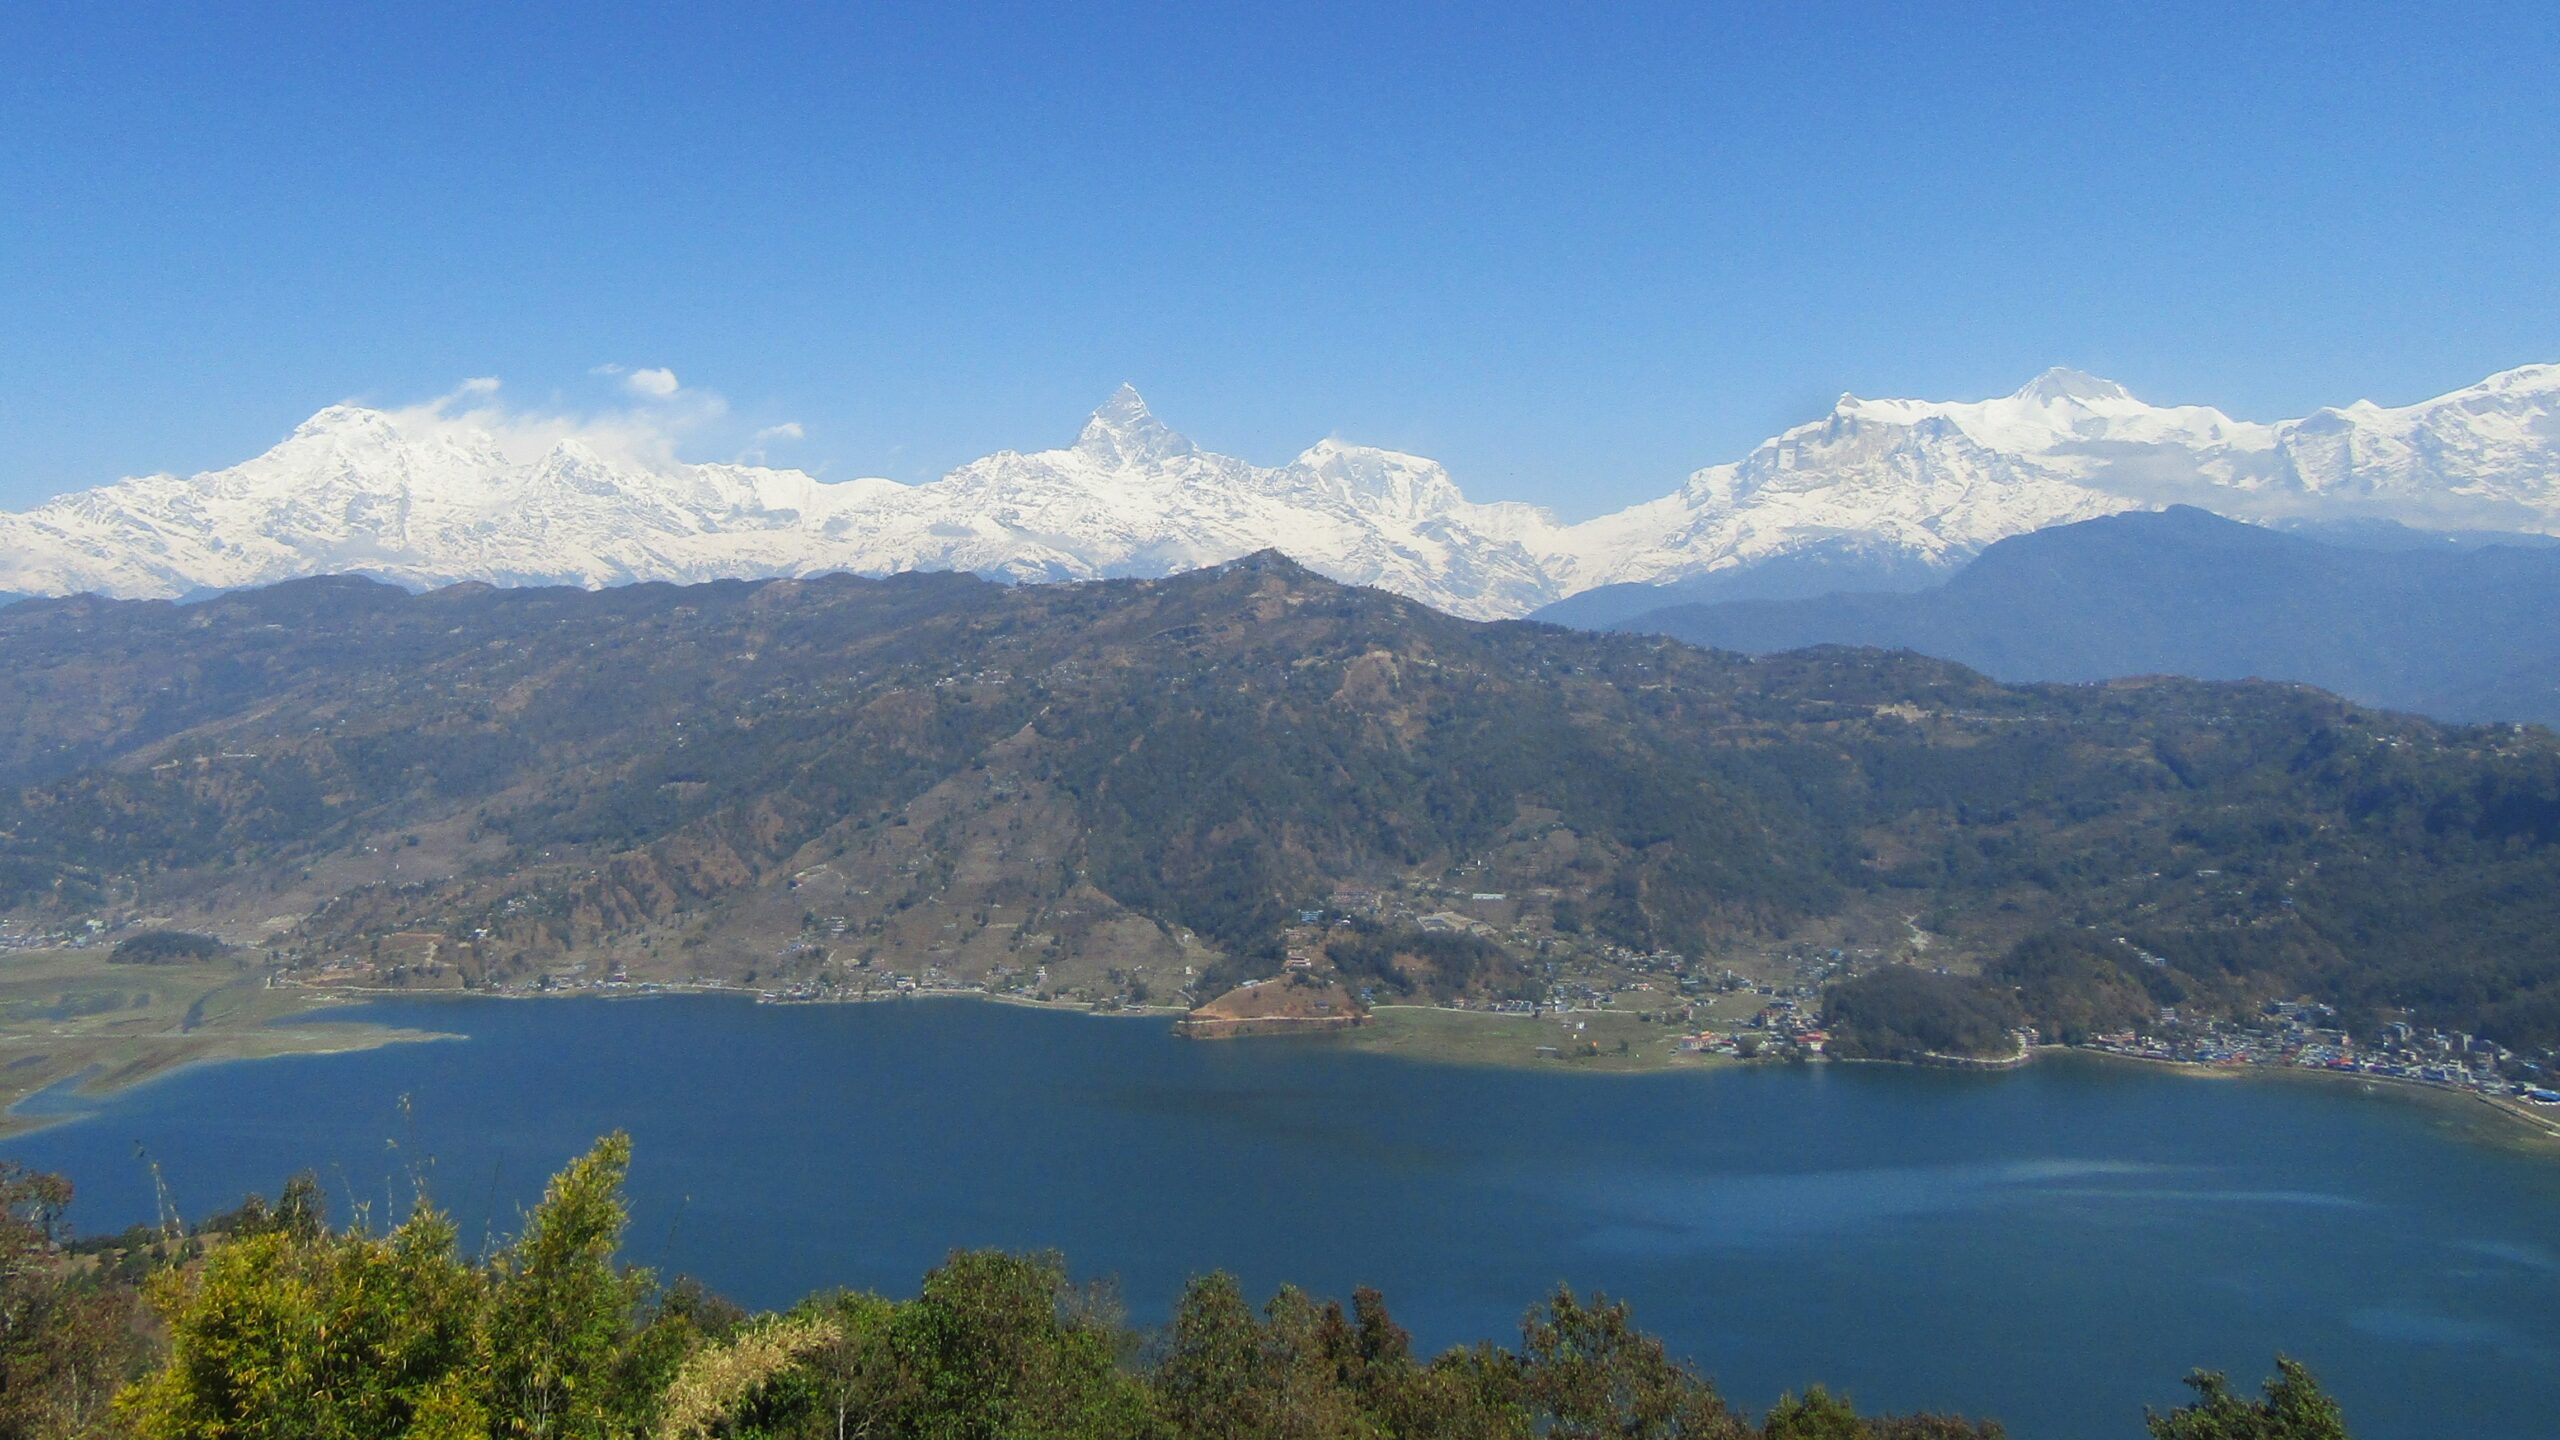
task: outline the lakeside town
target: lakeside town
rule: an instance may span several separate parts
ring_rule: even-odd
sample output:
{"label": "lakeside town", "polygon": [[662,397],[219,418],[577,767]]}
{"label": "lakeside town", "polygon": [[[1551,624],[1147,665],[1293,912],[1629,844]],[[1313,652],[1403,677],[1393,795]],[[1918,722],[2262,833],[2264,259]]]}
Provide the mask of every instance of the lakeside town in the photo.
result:
{"label": "lakeside town", "polygon": [[[1639,951],[1586,935],[1566,936],[1523,926],[1519,896],[1425,881],[1340,892],[1294,916],[1282,971],[1214,995],[1200,994],[1192,967],[1154,983],[1145,967],[1111,968],[1090,976],[1054,977],[1046,964],[999,962],[975,974],[933,963],[899,968],[885,958],[828,945],[845,931],[832,917],[813,917],[811,933],[782,942],[763,978],[634,977],[622,961],[567,961],[514,980],[485,979],[472,990],[493,997],[725,993],[774,1004],[861,1003],[912,997],[978,997],[1112,1014],[1186,1015],[1185,1033],[1207,1037],[1351,1028],[1383,1006],[1553,1022],[1557,1043],[1534,1046],[1536,1059],[1562,1059],[1592,1048],[1578,1023],[1596,1017],[1640,1022],[1659,1056],[1747,1062],[1818,1062],[1832,1058],[1823,1002],[1825,986],[1890,961],[1875,947],[1806,947],[1758,957],[1754,975],[1668,951]],[[2085,1036],[2068,1048],[2163,1064],[2221,1070],[2253,1067],[2356,1075],[2471,1094],[2534,1113],[2560,1113],[2560,1067],[2476,1035],[2394,1020],[2360,1040],[2327,1004],[2274,1000],[2246,1019],[2187,1013],[2170,1005],[2149,1026]],[[1327,939],[1380,921],[1420,934],[1504,941],[1530,959],[1524,986],[1512,993],[1398,994],[1335,966]],[[430,949],[424,966],[353,957],[272,970],[267,986],[351,995],[405,992],[436,962]],[[93,919],[44,931],[0,931],[0,952],[105,950],[125,937],[122,928]],[[2016,1030],[2017,1053],[2001,1057],[1928,1056],[1918,1062],[1994,1069],[2028,1062],[2050,1039],[2029,1028]]]}
{"label": "lakeside town", "polygon": [[2334,1008],[2314,1003],[2270,1002],[2254,1023],[2182,1015],[2176,1007],[2164,1008],[2154,1028],[2093,1036],[2081,1048],[2145,1060],[2211,1067],[2281,1067],[2370,1076],[2520,1101],[2537,1108],[2560,1112],[2560,1089],[2554,1089],[2551,1066],[2469,1033],[2434,1030],[2403,1021],[2385,1024],[2378,1035],[2362,1041],[2340,1026]]}

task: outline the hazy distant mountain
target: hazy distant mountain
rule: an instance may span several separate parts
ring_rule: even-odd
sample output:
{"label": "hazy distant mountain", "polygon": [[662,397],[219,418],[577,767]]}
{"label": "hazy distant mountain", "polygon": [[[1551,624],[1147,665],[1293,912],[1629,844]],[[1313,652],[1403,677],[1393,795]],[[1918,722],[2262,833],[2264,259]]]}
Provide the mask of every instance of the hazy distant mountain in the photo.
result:
{"label": "hazy distant mountain", "polygon": [[2389,520],[2369,519],[2326,520],[2279,517],[2266,522],[2273,528],[2336,546],[2365,550],[2449,552],[2495,546],[2546,548],[2560,546],[2560,536],[2526,532],[2483,530],[2425,530]]}
{"label": "hazy distant mountain", "polygon": [[1665,583],[1619,582],[1584,590],[1531,612],[1530,619],[1588,629],[1607,629],[1649,612],[1683,604],[1707,604],[1738,600],[1785,600],[1811,598],[1839,592],[1899,592],[1925,589],[1946,580],[1949,568],[1899,548],[1870,546],[1844,541],[1783,552],[1760,561],[1695,574]]}
{"label": "hazy distant mountain", "polygon": [[2266,678],[2310,683],[2366,703],[2463,721],[2526,720],[2560,725],[2560,549],[2546,544],[2466,546],[2401,534],[2395,549],[2379,533],[2352,547],[2224,519],[2179,506],[2062,526],[1998,542],[1943,585],[1922,592],[1671,606],[1625,620],[1614,628],[1660,633],[1714,647],[1760,654],[1829,643],[1909,649],[1961,662],[2006,681],[2082,681],[2139,674],[2175,674],[2211,679]]}
{"label": "hazy distant mountain", "polygon": [[[1208,452],[1164,426],[1127,387],[1094,413],[1071,447],[982,458],[926,485],[867,478],[827,484],[799,471],[639,457],[572,437],[531,454],[436,407],[395,413],[344,405],[325,409],[264,455],[221,471],[126,480],[0,518],[0,589],[175,597],[320,573],[356,572],[421,586],[469,579],[517,586],[953,568],[1013,581],[1161,575],[1275,546],[1330,577],[1390,589],[1459,615],[1502,618],[1610,585],[1691,583],[1687,598],[1785,595],[1855,583],[1907,586],[1953,570],[1994,541],[2058,524],[2183,502],[2242,517],[2491,530],[2560,531],[2560,366],[2538,364],[2398,410],[2363,402],[2272,425],[2238,421],[2206,406],[2150,406],[2109,381],[2053,370],[2011,395],[1981,402],[1841,399],[1827,416],[1766,441],[1740,461],[1698,471],[1674,494],[1575,525],[1530,505],[1471,503],[1440,464],[1413,455],[1325,440],[1276,468]],[[1589,621],[1622,614],[1627,601],[1608,596],[1570,613]]]}

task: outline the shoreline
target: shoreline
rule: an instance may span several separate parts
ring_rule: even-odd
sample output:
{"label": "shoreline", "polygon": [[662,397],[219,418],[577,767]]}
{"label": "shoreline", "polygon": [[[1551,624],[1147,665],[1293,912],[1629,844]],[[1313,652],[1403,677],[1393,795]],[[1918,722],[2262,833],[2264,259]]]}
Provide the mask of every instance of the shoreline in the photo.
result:
{"label": "shoreline", "polygon": [[302,1054],[336,1054],[443,1036],[387,1025],[336,1020],[352,998],[313,988],[277,986],[273,969],[237,952],[154,963],[126,963],[101,947],[65,947],[47,950],[11,949],[0,964],[0,1138],[26,1134],[90,1114],[118,1094],[200,1065]]}
{"label": "shoreline", "polygon": [[1150,1005],[1103,1008],[1090,1003],[955,988],[827,997],[791,997],[749,986],[690,982],[647,982],[613,986],[599,985],[549,991],[288,985],[284,987],[319,995],[341,997],[341,1003],[368,1003],[389,1000],[422,1000],[553,1001],[576,1000],[632,1001],[689,996],[730,997],[765,1005],[818,1007],[949,999],[984,1001],[1105,1019],[1179,1018],[1190,1013],[1189,1007]]}
{"label": "shoreline", "polygon": [[2370,1086],[2376,1094],[2466,1110],[2473,1119],[2495,1118],[2498,1128],[2542,1144],[2560,1146],[2560,1107],[2547,1117],[2502,1097],[2403,1077],[2298,1066],[2252,1064],[2218,1065],[2059,1045],[2037,1046],[2039,1052],[2086,1058],[2100,1062],[2145,1067],[2197,1080],[2268,1080]]}
{"label": "shoreline", "polygon": [[[610,990],[600,987],[548,993],[349,986],[312,986],[289,982],[275,989],[295,995],[306,1007],[296,1014],[197,1038],[184,1033],[119,1037],[129,1045],[193,1047],[199,1052],[180,1056],[146,1055],[117,1064],[102,1060],[52,1078],[0,1106],[0,1143],[85,1117],[95,1106],[70,1105],[55,1113],[30,1113],[19,1108],[43,1096],[100,1102],[203,1066],[293,1057],[349,1054],[401,1044],[463,1039],[461,1034],[358,1023],[332,1025],[325,1033],[299,1030],[293,1022],[312,1014],[390,1000],[553,1001],[583,999],[621,1002],[684,997],[725,997],[761,1004],[798,1005],[867,1004],[915,1000],[976,1000],[1099,1019],[1177,1019],[1188,1011],[1181,1007],[1097,1008],[1087,1003],[959,990],[922,991],[826,999],[773,999],[765,992],[742,986],[680,983]],[[39,1037],[0,1035],[0,1053]]]}
{"label": "shoreline", "polygon": [[[2292,1079],[2321,1083],[2360,1082],[2377,1093],[2459,1109],[2486,1128],[2538,1146],[2560,1146],[2560,1113],[2546,1117],[2507,1099],[2401,1077],[2265,1064],[2220,1065],[2056,1044],[2022,1046],[2016,1055],[1983,1059],[1937,1056],[1905,1060],[1829,1057],[1798,1061],[1687,1054],[1667,1050],[1676,1038],[1642,1033],[1622,1037],[1629,1049],[1567,1056],[1560,1045],[1535,1044],[1542,1035],[1564,1040],[1563,1023],[1600,1020],[1608,1030],[1632,1030],[1644,1022],[1606,1010],[1529,1015],[1425,1005],[1371,1006],[1368,1023],[1317,1032],[1222,1035],[1201,1043],[1295,1040],[1425,1064],[1605,1075],[1695,1073],[1789,1063],[1844,1063],[1998,1073],[2057,1056],[2142,1067],[2199,1080]],[[451,1033],[366,1025],[333,1026],[324,1043],[280,1018],[204,1040],[201,1053],[174,1058],[143,1056],[111,1071],[101,1062],[49,1081],[0,1108],[0,1141],[82,1117],[82,1110],[31,1116],[18,1107],[44,1094],[102,1100],[202,1065],[306,1055],[351,1053],[396,1044],[462,1038]],[[789,997],[740,985],[675,982],[546,992],[414,989],[286,984],[314,1011],[399,999],[511,1001],[574,1000],[635,1001],[676,997],[720,997],[772,1005],[862,1005],[916,1000],[987,1002],[1097,1019],[1177,1021],[1192,1011],[1180,1006],[1115,1007],[958,988],[828,997]],[[134,1044],[187,1044],[186,1035],[131,1037]],[[1,1047],[25,1037],[0,1037]],[[261,1037],[288,1042],[261,1046]]]}
{"label": "shoreline", "polygon": [[[319,1035],[286,1026],[245,1029],[204,1043],[196,1053],[174,1058],[151,1057],[116,1067],[100,1061],[54,1079],[0,1106],[0,1144],[91,1115],[101,1102],[209,1066],[287,1058],[351,1054],[398,1045],[466,1039],[453,1033],[364,1025],[333,1027],[324,1043],[255,1044],[258,1039],[319,1040]],[[21,1107],[48,1095],[77,1103],[49,1113],[30,1113]],[[0,1037],[1,1048],[16,1037]],[[186,1037],[164,1037],[181,1042]]]}

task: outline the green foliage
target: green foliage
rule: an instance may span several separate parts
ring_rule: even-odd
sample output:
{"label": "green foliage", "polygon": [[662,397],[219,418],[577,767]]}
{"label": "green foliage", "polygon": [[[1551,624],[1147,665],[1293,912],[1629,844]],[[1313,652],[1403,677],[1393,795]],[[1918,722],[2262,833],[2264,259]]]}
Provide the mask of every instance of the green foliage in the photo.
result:
{"label": "green foliage", "polygon": [[383,1238],[356,1231],[311,1237],[277,1226],[232,1239],[214,1249],[199,1271],[164,1271],[151,1286],[150,1299],[171,1333],[171,1358],[162,1370],[127,1396],[122,1409],[142,1440],[200,1437],[345,1440],[410,1433],[429,1412],[449,1418],[463,1405],[455,1378],[470,1369],[475,1353],[478,1281],[456,1256],[452,1227],[439,1213],[425,1207]]}
{"label": "green foliage", "polygon": [[2198,1371],[2185,1382],[2198,1393],[2196,1401],[2166,1414],[2147,1414],[2146,1427],[2154,1440],[2348,1440],[2341,1410],[2303,1366],[2288,1357],[2278,1356],[2279,1374],[2265,1382],[2263,1400],[2248,1400],[2232,1394],[2224,1374]]}
{"label": "green foliage", "polygon": [[2184,976],[2143,959],[2130,945],[2080,932],[2056,932],[2029,936],[1985,969],[1985,979],[2011,986],[2026,1018],[2048,1040],[2077,1045],[2092,1036],[2137,1027],[2155,1016],[2160,1005],[2183,1002],[2190,988]]}
{"label": "green foliage", "polygon": [[232,948],[217,937],[188,932],[162,930],[136,935],[119,942],[109,954],[110,963],[165,964],[221,958]]}
{"label": "green foliage", "polygon": [[450,1221],[423,1200],[388,1234],[328,1230],[308,1178],[299,1176],[272,1210],[258,1201],[234,1211],[202,1266],[155,1275],[148,1296],[169,1332],[169,1361],[120,1402],[129,1425],[139,1437],[311,1437],[322,1440],[418,1435],[624,1436],[641,1427],[691,1343],[683,1313],[641,1314],[648,1278],[615,1262],[626,1213],[619,1191],[630,1153],[627,1138],[616,1134],[555,1177],[517,1242],[482,1265],[463,1259]]}
{"label": "green foliage", "polygon": [[212,1217],[194,1228],[199,1235],[225,1235],[237,1238],[280,1232],[302,1241],[317,1240],[327,1227],[327,1206],[315,1173],[304,1171],[290,1177],[272,1206],[263,1195],[251,1194],[235,1209]]}
{"label": "green foliage", "polygon": [[[566,1440],[597,1440],[626,1430],[651,1397],[623,1383],[622,1365],[649,1282],[646,1274],[620,1269],[615,1260],[628,1216],[621,1189],[631,1153],[628,1137],[617,1132],[553,1178],[518,1242],[490,1267],[486,1338],[492,1411],[513,1419],[522,1434]],[[643,1383],[664,1378],[644,1374]]]}
{"label": "green foliage", "polygon": [[1069,1440],[1141,1433],[1151,1408],[1144,1386],[1117,1366],[1118,1334],[1071,1312],[1063,1262],[1054,1256],[1020,1256],[986,1251],[958,1253],[926,1277],[920,1297],[895,1311],[886,1336],[902,1399],[889,1430],[927,1440]]}
{"label": "green foliage", "polygon": [[1386,993],[1404,997],[1419,995],[1439,1003],[1463,997],[1536,1000],[1544,990],[1539,981],[1501,946],[1478,935],[1457,932],[1389,928],[1363,920],[1327,943],[1325,951],[1337,969],[1354,984],[1369,983]]}
{"label": "green foliage", "polygon": [[1262,1337],[1255,1316],[1232,1277],[1220,1272],[1194,1279],[1178,1303],[1155,1381],[1166,1414],[1180,1433],[1204,1438],[1254,1436],[1268,1423],[1267,1397],[1260,1392]]}
{"label": "green foliage", "polygon": [[1523,1325],[1521,1394],[1536,1421],[1536,1433],[1562,1440],[1738,1440],[1748,1432],[1705,1379],[1669,1358],[1659,1340],[1634,1328],[1628,1305],[1597,1296],[1585,1303],[1561,1285],[1544,1305],[1531,1311]]}
{"label": "green foliage", "polygon": [[1365,1332],[1347,1322],[1338,1304],[1318,1304],[1296,1289],[1284,1289],[1270,1301],[1262,1317],[1256,1318],[1232,1278],[1220,1272],[1194,1281],[1179,1303],[1153,1378],[1161,1412],[1176,1435],[1204,1440],[1329,1440],[1373,1434],[1366,1411],[1382,1392],[1400,1382],[1411,1371],[1403,1340],[1372,1299]]}
{"label": "green foliage", "polygon": [[132,1291],[108,1281],[65,1272],[59,1220],[71,1197],[71,1186],[59,1177],[31,1172],[12,1162],[0,1161],[0,1440],[43,1440],[89,1434],[104,1420],[111,1397],[140,1368],[144,1354]]}
{"label": "green foliage", "polygon": [[1834,1052],[1851,1057],[1915,1060],[1931,1056],[1992,1058],[2009,1055],[2016,1049],[2012,1033],[2021,1015],[2013,998],[1999,986],[1971,977],[1935,974],[1907,966],[1890,965],[1832,986],[1823,999]]}
{"label": "green foliage", "polygon": [[1764,1440],[1867,1440],[1867,1429],[1845,1397],[1836,1396],[1817,1384],[1800,1395],[1784,1395],[1765,1417],[1762,1432]]}
{"label": "green foliage", "polygon": [[[906,1302],[855,1292],[822,1292],[781,1313],[753,1317],[687,1282],[660,1291],[617,1262],[629,1141],[616,1134],[559,1173],[514,1243],[478,1262],[459,1254],[452,1224],[424,1199],[390,1232],[330,1228],[304,1179],[273,1207],[256,1201],[197,1231],[144,1286],[167,1334],[155,1361],[132,1314],[133,1290],[69,1281],[54,1229],[68,1186],[0,1164],[0,1440],[43,1440],[103,1433],[109,1394],[128,1377],[111,1421],[136,1440],[474,1440],[553,1436],[848,1440],[1741,1440],[2001,1440],[1999,1426],[1948,1415],[1867,1416],[1820,1386],[1784,1399],[1754,1428],[1617,1302],[1560,1288],[1525,1316],[1516,1350],[1481,1343],[1421,1361],[1375,1290],[1356,1291],[1350,1309],[1285,1287],[1257,1311],[1224,1273],[1197,1278],[1151,1340],[1127,1329],[1109,1290],[1071,1286],[1058,1256],[956,1251]],[[2148,1422],[2162,1440],[2345,1440],[2337,1409],[2299,1365],[2285,1358],[2262,1403],[2233,1398],[2219,1375],[2193,1376],[2198,1403]]]}

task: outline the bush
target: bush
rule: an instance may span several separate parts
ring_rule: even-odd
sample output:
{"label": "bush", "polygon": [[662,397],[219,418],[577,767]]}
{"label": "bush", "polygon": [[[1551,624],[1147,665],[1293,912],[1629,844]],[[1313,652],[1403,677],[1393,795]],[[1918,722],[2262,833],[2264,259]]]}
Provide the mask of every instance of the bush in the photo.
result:
{"label": "bush", "polygon": [[217,937],[184,931],[154,931],[124,939],[109,954],[109,963],[150,964],[175,964],[215,959],[229,953],[232,947]]}

